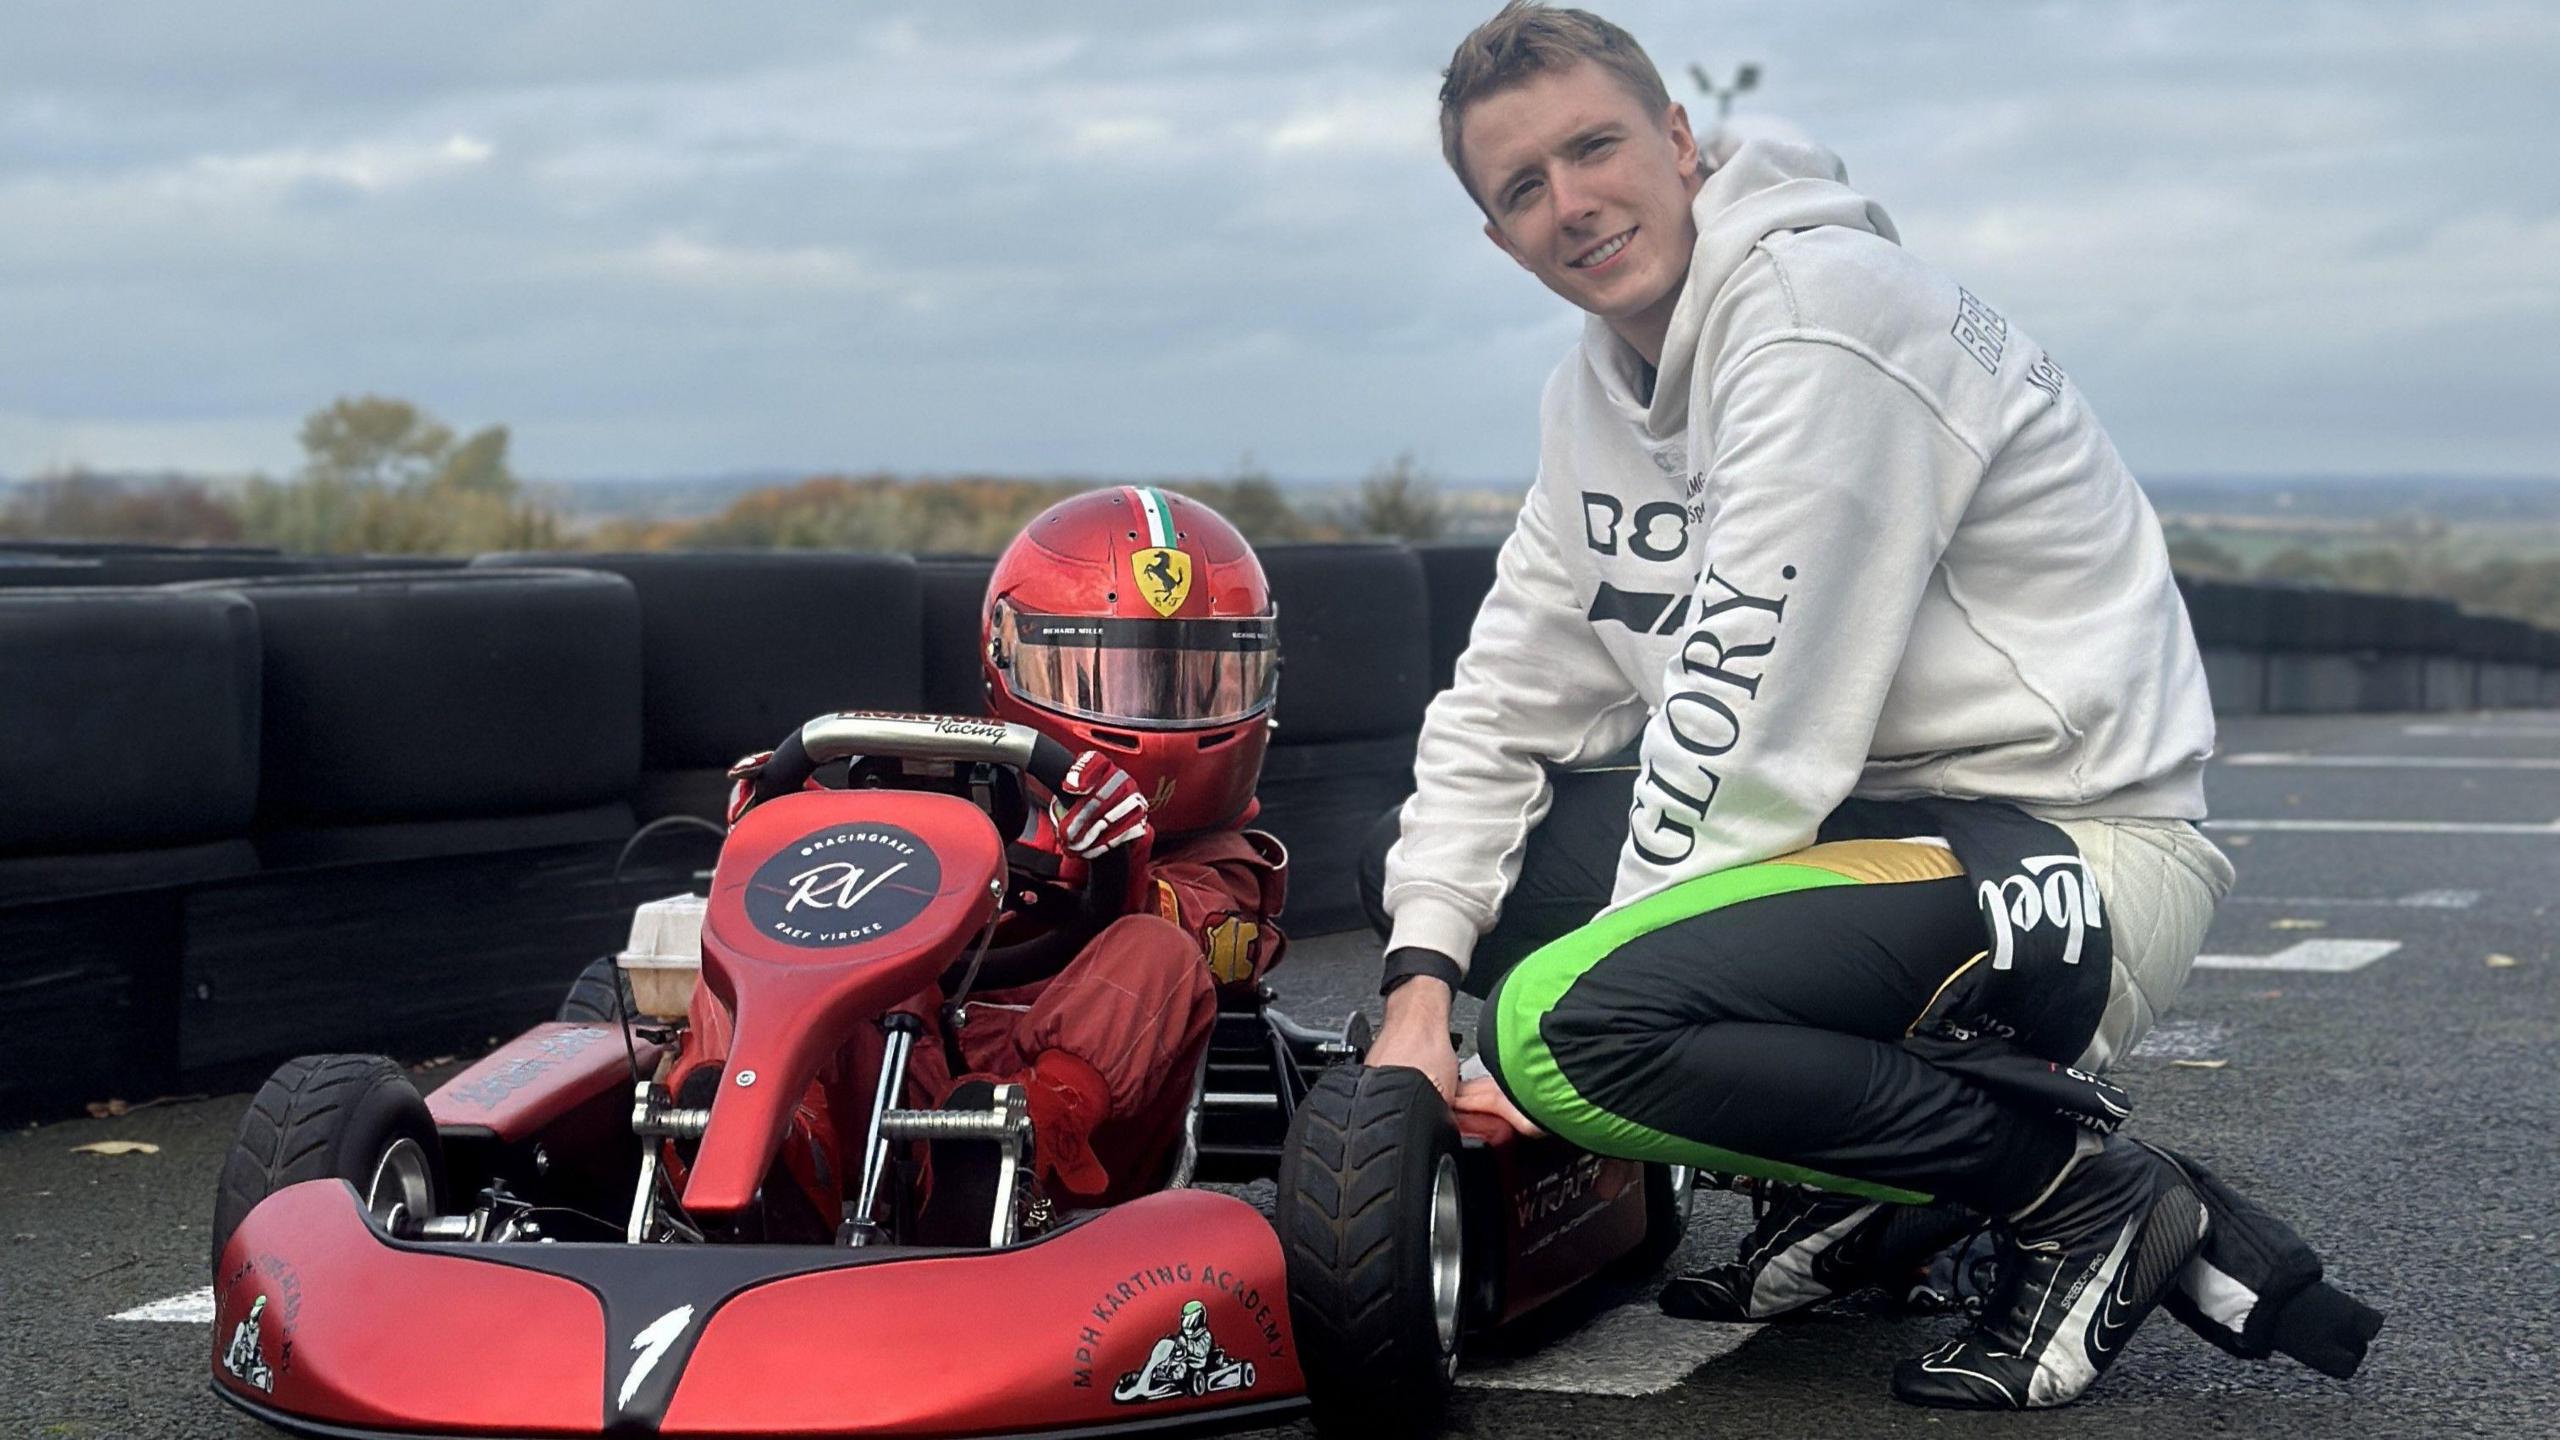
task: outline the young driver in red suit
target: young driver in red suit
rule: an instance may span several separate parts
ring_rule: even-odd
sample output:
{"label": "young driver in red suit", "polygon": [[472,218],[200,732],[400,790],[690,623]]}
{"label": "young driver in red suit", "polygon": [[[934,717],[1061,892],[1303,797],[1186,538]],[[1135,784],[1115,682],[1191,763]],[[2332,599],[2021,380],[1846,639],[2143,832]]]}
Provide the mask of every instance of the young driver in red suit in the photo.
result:
{"label": "young driver in red suit", "polygon": [[[1274,838],[1250,828],[1279,672],[1273,607],[1261,566],[1243,536],[1206,505],[1165,490],[1122,486],[1071,497],[1037,516],[997,561],[987,593],[980,647],[991,714],[1041,731],[1079,756],[1063,788],[1035,813],[1022,845],[1055,857],[1067,873],[1146,836],[1152,842],[1144,904],[1103,927],[1053,979],[969,996],[956,1037],[962,1073],[952,1076],[938,994],[916,1006],[934,1034],[915,1048],[904,1104],[986,1104],[975,1082],[1024,1085],[1033,1122],[1037,1182],[1045,1196],[1066,1206],[1111,1202],[1159,1188],[1173,1165],[1223,987],[1251,987],[1280,957],[1285,941],[1274,922],[1285,897],[1285,852]],[[951,1173],[924,1211],[924,1239],[984,1237],[988,1201],[945,1160],[960,1151],[942,1146],[935,1163]]]}

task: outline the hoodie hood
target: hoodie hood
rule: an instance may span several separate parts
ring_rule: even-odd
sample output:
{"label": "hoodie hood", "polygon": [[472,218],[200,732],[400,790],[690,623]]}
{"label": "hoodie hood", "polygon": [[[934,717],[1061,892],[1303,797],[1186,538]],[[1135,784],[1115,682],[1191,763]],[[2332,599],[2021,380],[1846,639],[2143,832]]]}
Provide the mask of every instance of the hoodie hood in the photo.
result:
{"label": "hoodie hood", "polygon": [[1706,319],[1722,290],[1767,235],[1822,226],[1847,226],[1898,243],[1898,233],[1880,205],[1849,187],[1844,164],[1829,150],[1813,143],[1766,138],[1748,141],[1708,177],[1690,207],[1699,235],[1667,334],[1649,405],[1643,398],[1643,358],[1598,316],[1587,318],[1584,348],[1610,397],[1657,440],[1669,440],[1683,433],[1690,408],[1696,353]]}

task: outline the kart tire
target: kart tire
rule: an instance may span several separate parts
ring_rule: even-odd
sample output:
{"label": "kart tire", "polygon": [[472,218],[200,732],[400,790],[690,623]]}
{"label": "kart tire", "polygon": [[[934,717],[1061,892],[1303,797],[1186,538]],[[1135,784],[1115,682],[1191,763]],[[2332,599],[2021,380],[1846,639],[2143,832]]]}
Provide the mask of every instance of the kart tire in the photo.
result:
{"label": "kart tire", "polygon": [[[1281,1153],[1275,1215],[1287,1268],[1291,1313],[1315,1422],[1320,1433],[1347,1435],[1428,1433],[1436,1427],[1455,1377],[1466,1287],[1456,1259],[1464,1253],[1457,1189],[1459,1139],[1445,1102],[1420,1071],[1345,1064],[1323,1073],[1297,1108]],[[1442,1259],[1434,1264],[1435,1235]]]}
{"label": "kart tire", "polygon": [[[638,1014],[628,985],[613,956],[602,956],[588,963],[573,982],[559,1005],[555,1018],[561,1022],[611,1025]],[[621,1006],[617,1010],[617,991]]]}
{"label": "kart tire", "polygon": [[1696,1174],[1690,1167],[1647,1162],[1644,1167],[1644,1189],[1646,1228],[1642,1241],[1620,1261],[1618,1273],[1623,1279],[1641,1280],[1651,1278],[1674,1256],[1685,1239],[1692,1209]]}
{"label": "kart tire", "polygon": [[361,1202],[380,1177],[386,1186],[397,1182],[384,1169],[396,1146],[412,1145],[422,1166],[430,1216],[441,1202],[443,1182],[439,1137],[422,1097],[398,1064],[384,1056],[335,1054],[299,1057],[280,1066],[252,1098],[222,1168],[211,1228],[210,1263],[218,1272],[224,1247],[251,1209],[273,1192],[304,1181],[336,1177],[355,1185]]}

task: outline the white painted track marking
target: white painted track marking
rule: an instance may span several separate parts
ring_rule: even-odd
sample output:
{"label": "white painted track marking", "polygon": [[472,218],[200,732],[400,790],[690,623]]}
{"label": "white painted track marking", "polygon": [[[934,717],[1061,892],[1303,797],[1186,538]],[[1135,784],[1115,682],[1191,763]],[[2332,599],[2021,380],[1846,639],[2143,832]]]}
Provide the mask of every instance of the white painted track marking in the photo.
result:
{"label": "white painted track marking", "polygon": [[2399,897],[2339,897],[2231,895],[2223,903],[2248,903],[2297,908],[2358,906],[2427,909],[2466,910],[2475,907],[2482,897],[2482,891],[2446,889],[2417,892]]}
{"label": "white painted track marking", "polygon": [[2375,755],[2334,755],[2291,752],[2255,752],[2222,757],[2221,764],[2242,767],[2312,767],[2374,769],[2402,768],[2560,770],[2560,758],[2411,756]]}
{"label": "white painted track marking", "polygon": [[2442,822],[2428,821],[2243,819],[2204,821],[2203,829],[2220,832],[2262,832],[2396,834],[2458,834],[2560,837],[2560,821],[2541,823]]}
{"label": "white painted track marking", "polygon": [[1759,1330],[1759,1325],[1708,1324],[1665,1316],[1652,1301],[1615,1307],[1531,1354],[1472,1364],[1457,1377],[1459,1386],[1635,1397],[1654,1394],[1679,1384],[1701,1366],[1732,1352]]}
{"label": "white painted track marking", "polygon": [[215,1318],[215,1305],[212,1287],[208,1285],[187,1293],[151,1302],[108,1317],[111,1321],[211,1324]]}
{"label": "white painted track marking", "polygon": [[2560,727],[2520,725],[2419,723],[2402,726],[2402,734],[2414,737],[2513,738],[2547,739],[2560,737]]}
{"label": "white painted track marking", "polygon": [[2219,1052],[2227,1036],[2227,1026],[2221,1022],[2193,1020],[2164,1022],[2153,1029],[2130,1052],[2135,1058],[2188,1059],[2211,1058]]}
{"label": "white painted track marking", "polygon": [[2346,973],[2362,969],[2401,948],[2401,941],[2317,939],[2299,942],[2283,950],[2267,955],[2203,954],[2195,958],[2195,968],[2208,969]]}

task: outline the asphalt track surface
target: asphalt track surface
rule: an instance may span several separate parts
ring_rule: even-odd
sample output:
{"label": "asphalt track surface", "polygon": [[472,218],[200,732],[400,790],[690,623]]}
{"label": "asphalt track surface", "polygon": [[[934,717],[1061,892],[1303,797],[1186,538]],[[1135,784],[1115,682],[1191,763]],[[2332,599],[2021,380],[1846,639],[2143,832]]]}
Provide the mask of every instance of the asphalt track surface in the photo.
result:
{"label": "asphalt track surface", "polygon": [[[2560,1428],[2560,962],[2552,910],[2560,883],[2560,713],[2243,719],[2227,722],[2211,782],[2212,808],[2241,876],[2206,945],[2218,968],[2200,969],[2156,1037],[2118,1072],[2136,1094],[2135,1132],[2188,1148],[2300,1229],[2328,1258],[2331,1278],[2390,1314],[2363,1374],[2337,1383],[2289,1363],[2242,1364],[2156,1316],[2088,1400],[2057,1413],[1985,1416],[1907,1410],[1885,1394],[1892,1362],[1931,1347],[1956,1321],[1895,1317],[1853,1302],[1783,1326],[1694,1326],[1662,1319],[1639,1289],[1595,1296],[1580,1315],[1469,1363],[1449,1428],[1456,1435],[2383,1436],[2547,1435]],[[248,1437],[272,1434],[207,1395],[208,1326],[107,1318],[204,1284],[206,1225],[216,1172],[244,1096],[157,1105],[114,1120],[62,1122],[0,1138],[0,1437]],[[1303,1019],[1337,1018],[1369,991],[1375,947],[1343,936],[1303,943],[1274,981]],[[1682,1262],[1723,1257],[1748,1219],[1732,1196],[1703,1194]],[[105,1157],[72,1150],[97,1139],[147,1141],[158,1153]],[[419,1335],[420,1346],[502,1346],[504,1335]]]}

